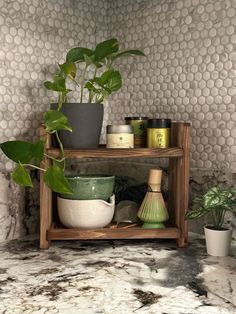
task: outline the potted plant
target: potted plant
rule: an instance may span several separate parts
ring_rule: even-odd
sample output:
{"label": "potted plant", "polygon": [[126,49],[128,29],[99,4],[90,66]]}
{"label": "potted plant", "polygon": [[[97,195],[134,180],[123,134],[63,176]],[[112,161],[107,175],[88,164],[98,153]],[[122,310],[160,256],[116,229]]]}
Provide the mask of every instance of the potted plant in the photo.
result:
{"label": "potted plant", "polygon": [[[89,102],[96,102],[98,107],[97,115],[103,115],[102,101],[113,92],[121,88],[122,84],[121,73],[113,68],[113,61],[123,56],[130,55],[145,55],[139,50],[131,50],[119,51],[119,45],[117,39],[109,39],[97,45],[94,50],[80,47],[72,48],[67,54],[65,63],[59,65],[59,70],[54,76],[53,81],[48,81],[44,82],[44,86],[48,89],[56,92],[58,96],[57,102],[50,109],[45,112],[43,122],[46,132],[54,136],[60,150],[60,155],[58,159],[48,155],[53,164],[49,165],[44,163],[45,149],[45,143],[42,139],[34,143],[17,140],[1,143],[0,146],[3,152],[8,158],[17,163],[17,165],[12,174],[13,179],[18,185],[32,187],[33,185],[28,168],[38,169],[44,173],[43,179],[49,188],[55,192],[63,194],[72,194],[73,192],[65,176],[65,157],[63,140],[68,138],[72,130],[76,137],[76,142],[78,142],[78,133],[75,126],[86,120],[86,127],[89,127],[89,134],[94,128],[94,122],[88,120],[95,109],[95,104],[83,106],[83,110],[90,106],[89,114],[81,120],[75,120],[69,121],[71,115],[66,109],[70,107],[66,105],[67,96],[71,89],[66,86],[67,80],[71,81],[80,88],[80,101],[83,102],[84,93],[84,89],[88,89],[88,98]],[[78,80],[79,64],[83,64],[84,68]],[[88,78],[86,75],[88,70],[93,70],[92,77]],[[73,110],[72,117],[76,116]],[[69,144],[72,143],[70,139]]]}
{"label": "potted plant", "polygon": [[[143,52],[139,50],[129,50],[119,51],[119,44],[117,39],[113,38],[97,44],[94,49],[90,49],[82,47],[75,47],[68,51],[65,62],[59,65],[58,70],[52,81],[45,81],[44,86],[49,90],[60,92],[65,92],[60,109],[67,117],[70,125],[73,129],[73,133],[69,133],[66,129],[59,132],[64,148],[98,148],[103,120],[103,101],[111,94],[119,90],[122,85],[122,78],[120,72],[114,68],[114,61],[121,57],[134,55],[143,56]],[[67,103],[66,98],[69,88],[65,87],[67,83],[79,90],[80,96],[77,103]],[[58,105],[54,104],[53,109]]]}
{"label": "potted plant", "polygon": [[188,211],[185,216],[185,219],[196,219],[201,217],[209,213],[212,216],[213,224],[204,226],[204,229],[206,241],[207,251],[209,255],[216,256],[224,256],[228,255],[229,250],[232,236],[232,228],[227,228],[224,224],[224,220],[226,212],[229,211],[236,213],[236,190],[231,188],[225,189],[218,187],[212,187],[205,193],[201,196],[194,200],[199,206],[198,208]]}

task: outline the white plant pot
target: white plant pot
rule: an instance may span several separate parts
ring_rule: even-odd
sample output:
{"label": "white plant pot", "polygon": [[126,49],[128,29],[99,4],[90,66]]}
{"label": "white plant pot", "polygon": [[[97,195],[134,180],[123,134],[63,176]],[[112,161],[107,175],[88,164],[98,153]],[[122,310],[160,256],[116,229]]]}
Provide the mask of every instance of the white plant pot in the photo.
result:
{"label": "white plant pot", "polygon": [[205,226],[204,228],[206,243],[207,252],[209,255],[216,256],[227,256],[229,253],[231,243],[232,235],[232,228],[223,230],[216,230],[208,228],[211,226]]}
{"label": "white plant pot", "polygon": [[114,214],[115,204],[115,195],[111,195],[109,202],[104,201],[99,199],[91,200],[78,200],[66,199],[59,197],[57,197],[58,212],[59,218],[62,224],[67,227],[70,228],[95,229],[104,227],[110,223],[112,219]]}

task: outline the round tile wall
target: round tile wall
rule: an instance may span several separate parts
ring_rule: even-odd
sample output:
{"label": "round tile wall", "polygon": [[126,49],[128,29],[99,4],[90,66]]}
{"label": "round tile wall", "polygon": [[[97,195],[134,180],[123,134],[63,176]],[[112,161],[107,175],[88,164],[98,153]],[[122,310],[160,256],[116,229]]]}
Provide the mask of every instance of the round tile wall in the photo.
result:
{"label": "round tile wall", "polygon": [[[30,1],[26,0],[10,1],[0,0],[0,142],[11,139],[22,139],[29,140],[38,138],[38,129],[43,113],[53,97],[52,93],[46,91],[43,86],[43,81],[51,78],[58,62],[62,61],[68,48],[78,45],[92,47],[100,40],[111,37],[117,37],[124,48],[142,48],[147,56],[142,58],[123,58],[119,65],[124,77],[124,85],[121,92],[115,94],[105,105],[104,127],[107,123],[121,123],[126,115],[143,115],[151,117],[168,117],[174,120],[190,121],[192,125],[191,166],[203,169],[216,168],[226,168],[236,173],[236,31],[236,5],[234,0],[209,1],[205,0],[174,0],[170,1],[158,0],[119,0],[115,1],[89,0]],[[0,170],[11,170],[14,165],[1,155]],[[71,102],[78,100],[78,93],[74,92],[70,97]],[[103,142],[105,129],[103,128]]]}
{"label": "round tile wall", "polygon": [[[67,0],[26,0],[10,1],[0,0],[0,41],[1,45],[0,52],[0,142],[17,139],[38,140],[38,129],[45,110],[51,101],[55,101],[53,93],[46,90],[43,86],[44,80],[51,80],[58,63],[63,61],[66,53],[71,47],[78,46],[94,47],[95,43],[107,38],[107,25],[106,21],[107,5],[106,1],[92,0],[81,0],[77,1]],[[14,166],[1,152],[0,159],[0,170],[11,170]],[[75,102],[78,98],[78,92],[73,92],[69,99]]]}
{"label": "round tile wall", "polygon": [[123,87],[121,92],[113,96],[108,108],[110,120],[120,124],[126,116],[144,115],[151,117],[166,117],[176,120],[190,121],[192,125],[191,166],[204,169],[215,168],[219,169],[226,168],[236,173],[236,2],[232,0],[211,1],[203,0],[143,1],[119,0],[121,1],[110,1],[108,24],[112,25],[110,35],[117,36],[124,44],[124,48],[140,47],[144,49],[147,57],[123,59],[120,63],[120,68],[125,78]]}

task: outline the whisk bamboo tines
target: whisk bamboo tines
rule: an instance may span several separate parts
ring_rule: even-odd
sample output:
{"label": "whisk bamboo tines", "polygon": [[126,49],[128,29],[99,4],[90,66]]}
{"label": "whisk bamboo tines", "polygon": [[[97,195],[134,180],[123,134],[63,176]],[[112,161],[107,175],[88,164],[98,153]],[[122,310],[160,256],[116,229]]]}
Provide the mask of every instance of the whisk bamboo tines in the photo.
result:
{"label": "whisk bamboo tines", "polygon": [[142,228],[165,228],[163,222],[169,219],[169,217],[163,197],[161,193],[161,185],[162,169],[151,169],[149,173],[148,184],[151,190],[151,191],[146,193],[137,215],[144,223]]}

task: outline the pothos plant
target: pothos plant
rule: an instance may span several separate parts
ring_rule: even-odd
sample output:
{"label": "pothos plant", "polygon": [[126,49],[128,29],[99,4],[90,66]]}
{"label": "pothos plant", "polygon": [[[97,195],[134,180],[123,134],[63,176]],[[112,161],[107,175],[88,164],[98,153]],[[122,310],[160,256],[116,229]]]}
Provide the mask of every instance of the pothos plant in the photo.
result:
{"label": "pothos plant", "polygon": [[201,217],[209,213],[212,215],[213,225],[214,229],[219,230],[223,229],[224,218],[227,211],[230,211],[236,213],[236,189],[225,189],[218,187],[212,187],[205,193],[201,196],[195,199],[194,202],[198,204],[198,208],[188,211],[185,216],[185,219],[196,219]]}
{"label": "pothos plant", "polygon": [[[32,187],[33,185],[28,168],[38,169],[43,172],[43,179],[49,188],[58,193],[71,194],[72,191],[65,176],[65,156],[64,149],[58,134],[60,130],[72,131],[67,118],[61,111],[63,103],[67,102],[67,96],[71,89],[67,87],[68,82],[72,82],[76,88],[79,88],[80,94],[80,102],[84,102],[84,91],[87,90],[87,102],[94,102],[101,103],[112,93],[119,90],[122,85],[122,78],[120,73],[113,65],[114,61],[121,57],[135,55],[140,56],[144,56],[143,52],[137,49],[120,51],[117,39],[113,38],[97,44],[94,50],[82,47],[75,47],[68,51],[65,62],[58,65],[58,69],[52,81],[45,81],[44,85],[46,89],[56,92],[58,96],[56,110],[49,109],[44,114],[44,124],[46,132],[50,134],[54,134],[59,146],[60,152],[60,157],[56,158],[47,155],[45,149],[45,140],[40,140],[35,143],[17,140],[1,143],[0,146],[3,152],[8,158],[17,163],[16,167],[12,173],[13,180],[19,185]],[[52,162],[49,167],[43,162],[46,155]]]}

